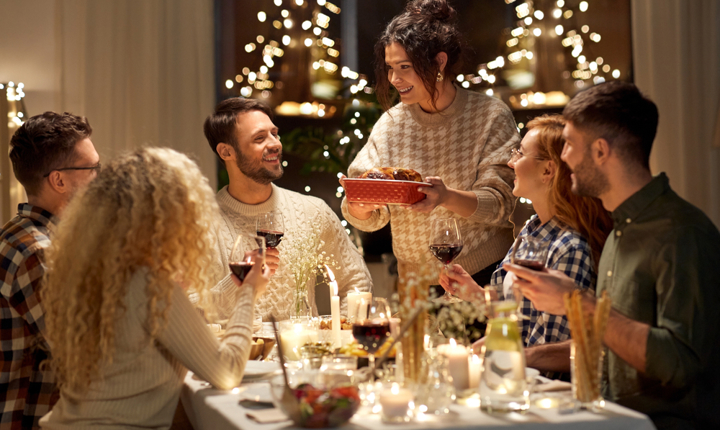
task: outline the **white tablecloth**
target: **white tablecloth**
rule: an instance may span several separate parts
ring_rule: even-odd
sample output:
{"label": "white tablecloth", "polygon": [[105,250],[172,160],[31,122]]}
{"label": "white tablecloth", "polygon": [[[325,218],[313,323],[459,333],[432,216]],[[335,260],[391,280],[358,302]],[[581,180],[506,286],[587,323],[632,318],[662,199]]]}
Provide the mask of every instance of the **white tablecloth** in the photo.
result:
{"label": "white tablecloth", "polygon": [[[559,414],[555,409],[541,409],[532,407],[527,414],[509,419],[483,413],[479,409],[457,405],[451,406],[451,413],[433,421],[417,422],[399,425],[383,424],[378,415],[356,414],[349,423],[340,428],[346,430],[405,430],[434,429],[461,430],[480,429],[484,430],[499,429],[505,430],[511,425],[521,425],[525,428],[533,430],[579,429],[586,430],[655,430],[654,426],[647,416],[607,401],[605,411],[598,414],[585,411],[563,415]],[[188,373],[181,395],[181,400],[195,430],[274,430],[295,428],[290,421],[268,424],[260,424],[246,417],[247,410],[239,405],[240,394],[217,390],[200,381],[192,379],[192,374]]]}

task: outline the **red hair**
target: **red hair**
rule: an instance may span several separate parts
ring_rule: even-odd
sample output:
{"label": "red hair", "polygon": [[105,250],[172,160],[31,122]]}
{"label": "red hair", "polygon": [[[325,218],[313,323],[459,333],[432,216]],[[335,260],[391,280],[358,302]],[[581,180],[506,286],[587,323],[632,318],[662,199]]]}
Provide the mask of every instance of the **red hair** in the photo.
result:
{"label": "red hair", "polygon": [[549,200],[550,206],[555,212],[555,218],[562,224],[574,229],[584,236],[590,245],[596,269],[606,239],[614,224],[609,214],[603,207],[599,199],[579,196],[571,191],[571,172],[568,166],[560,158],[565,142],[562,135],[565,124],[564,118],[560,115],[543,115],[528,122],[527,129],[537,131],[539,156],[553,161],[557,167],[557,171],[552,180],[549,192]]}

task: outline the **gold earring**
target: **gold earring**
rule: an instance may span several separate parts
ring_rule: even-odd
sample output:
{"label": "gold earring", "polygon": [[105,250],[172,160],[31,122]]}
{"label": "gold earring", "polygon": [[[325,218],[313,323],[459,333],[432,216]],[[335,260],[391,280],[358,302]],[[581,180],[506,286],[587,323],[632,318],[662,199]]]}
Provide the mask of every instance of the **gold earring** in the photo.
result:
{"label": "gold earring", "polygon": [[444,79],[443,75],[439,72],[438,72],[436,80],[438,81],[436,82],[442,82]]}

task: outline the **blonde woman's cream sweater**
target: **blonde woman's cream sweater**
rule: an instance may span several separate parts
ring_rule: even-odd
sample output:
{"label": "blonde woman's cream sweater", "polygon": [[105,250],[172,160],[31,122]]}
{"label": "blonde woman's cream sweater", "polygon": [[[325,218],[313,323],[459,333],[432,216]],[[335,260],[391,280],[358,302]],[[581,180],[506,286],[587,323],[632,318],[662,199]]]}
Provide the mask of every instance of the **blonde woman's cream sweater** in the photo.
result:
{"label": "blonde woman's cream sweater", "polygon": [[477,210],[467,219],[439,206],[428,214],[412,212],[400,206],[391,206],[376,210],[368,220],[357,219],[348,212],[346,199],[342,205],[343,215],[355,227],[364,231],[376,231],[390,222],[392,231],[394,253],[398,260],[416,264],[434,260],[429,251],[430,226],[433,219],[451,217],[456,219],[464,241],[464,249],[456,261],[472,274],[503,258],[512,243],[512,226],[509,220],[516,200],[512,194],[514,172],[507,165],[511,149],[517,146],[520,140],[513,116],[507,106],[501,100],[458,88],[455,99],[449,107],[440,113],[429,114],[423,111],[418,104],[408,105],[399,103],[383,115],[374,127],[367,143],[350,166],[348,176],[353,178],[374,167],[399,167],[415,169],[423,176],[440,176],[448,187],[474,192],[477,197]]}
{"label": "blonde woman's cream sweater", "polygon": [[147,320],[146,270],[139,270],[128,283],[125,301],[126,310],[117,320],[115,332],[115,351],[112,364],[102,366],[98,377],[92,381],[87,392],[82,394],[63,386],[60,399],[51,411],[40,420],[42,429],[169,429],[178,403],[181,388],[188,369],[220,389],[230,389],[240,384],[250,352],[253,315],[253,288],[249,285],[238,288],[237,301],[222,341],[218,341],[180,287],[173,288],[166,326],[154,340],[150,338]]}

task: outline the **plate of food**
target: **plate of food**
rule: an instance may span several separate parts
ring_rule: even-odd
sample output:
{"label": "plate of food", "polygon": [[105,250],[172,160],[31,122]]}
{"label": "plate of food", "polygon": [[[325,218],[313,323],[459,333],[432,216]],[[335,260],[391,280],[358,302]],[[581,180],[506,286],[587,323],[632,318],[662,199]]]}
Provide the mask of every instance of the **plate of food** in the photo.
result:
{"label": "plate of food", "polygon": [[347,200],[352,202],[409,205],[413,204],[425,198],[425,194],[418,191],[418,187],[428,187],[432,185],[424,182],[421,175],[416,170],[394,167],[381,167],[368,170],[358,178],[345,178],[344,183]]}

